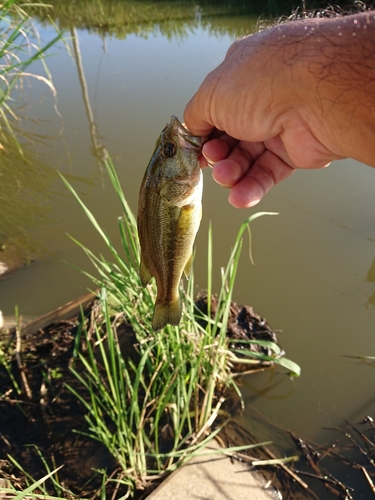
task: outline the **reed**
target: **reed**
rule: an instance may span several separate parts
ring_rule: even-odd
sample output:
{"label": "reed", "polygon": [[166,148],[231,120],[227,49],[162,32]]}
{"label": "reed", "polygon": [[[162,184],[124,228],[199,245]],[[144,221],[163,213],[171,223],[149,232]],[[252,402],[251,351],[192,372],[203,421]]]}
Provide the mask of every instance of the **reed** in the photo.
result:
{"label": "reed", "polygon": [[[0,35],[0,124],[13,134],[14,126],[18,119],[15,108],[16,102],[16,91],[22,92],[25,78],[34,78],[45,83],[55,95],[55,90],[45,60],[46,52],[63,36],[59,31],[54,38],[43,46],[40,42],[38,32],[35,24],[27,12],[18,5],[15,0],[8,0],[0,5],[0,18],[1,24]],[[44,75],[36,74],[29,71],[30,66],[37,61],[41,62],[44,68]]]}
{"label": "reed", "polygon": [[[232,369],[238,363],[261,367],[279,364],[295,375],[299,375],[299,367],[282,356],[281,350],[275,343],[263,341],[248,341],[240,345],[227,337],[227,325],[244,236],[253,220],[265,214],[261,212],[250,217],[241,225],[230,254],[227,266],[221,270],[222,283],[217,295],[218,306],[212,311],[208,300],[207,314],[197,308],[194,293],[194,272],[191,276],[186,291],[181,287],[183,312],[180,327],[169,326],[155,333],[151,327],[156,288],[153,283],[142,289],[138,274],[139,254],[136,220],[128,205],[112,163],[108,161],[107,169],[123,213],[118,220],[121,243],[119,250],[115,247],[69,183],[64,179],[66,185],[105,242],[111,257],[96,256],[85,246],[77,242],[94,264],[95,275],[90,276],[99,292],[97,305],[93,309],[89,321],[83,314],[76,336],[71,369],[78,383],[68,387],[84,408],[86,425],[76,424],[84,434],[104,445],[118,464],[116,471],[104,469],[93,471],[93,475],[101,474],[101,487],[95,494],[101,498],[129,498],[148,488],[151,481],[159,481],[194,456],[207,456],[206,445],[221,432],[232,417],[231,410],[242,397],[237,384],[240,375]],[[42,478],[35,480],[20,463],[8,455],[8,459],[24,480],[25,486],[22,490],[10,481],[4,486],[0,485],[0,495],[18,499],[47,497],[56,500],[63,498],[80,498],[64,487],[59,478],[59,469],[53,457],[44,457],[35,445],[30,445],[36,452],[46,472]],[[213,260],[212,227],[208,234],[208,267],[207,290],[208,298],[213,292]],[[252,342],[265,345],[272,354],[267,356],[241,347]],[[232,454],[269,443],[264,442],[218,450]],[[0,363],[5,364],[8,354],[4,349],[0,351]]]}

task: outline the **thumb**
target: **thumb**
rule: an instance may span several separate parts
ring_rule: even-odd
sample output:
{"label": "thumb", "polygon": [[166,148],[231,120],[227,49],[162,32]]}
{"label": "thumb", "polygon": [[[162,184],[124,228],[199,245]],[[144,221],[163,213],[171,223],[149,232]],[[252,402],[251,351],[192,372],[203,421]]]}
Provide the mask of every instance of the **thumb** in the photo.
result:
{"label": "thumb", "polygon": [[[186,106],[184,112],[184,121],[187,127],[192,134],[196,136],[208,136],[215,128],[211,121],[206,115],[207,105],[202,104],[202,91],[199,89],[197,93],[192,97]],[[205,95],[204,100],[210,100]]]}

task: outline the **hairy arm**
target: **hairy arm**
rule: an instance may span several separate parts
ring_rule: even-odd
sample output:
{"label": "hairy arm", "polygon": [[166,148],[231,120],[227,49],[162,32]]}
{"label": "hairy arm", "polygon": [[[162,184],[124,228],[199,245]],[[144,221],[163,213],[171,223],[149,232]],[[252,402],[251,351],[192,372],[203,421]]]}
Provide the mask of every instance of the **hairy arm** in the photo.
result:
{"label": "hairy arm", "polygon": [[230,189],[229,201],[236,207],[247,207],[256,204],[274,185],[287,177],[297,168],[322,168],[335,159],[351,157],[375,167],[375,10],[343,17],[300,20],[278,25],[235,42],[230,48],[222,64],[208,75],[186,108],[184,120],[194,135],[211,135],[216,139],[208,140],[203,149],[203,154],[210,165],[214,167],[213,174],[216,181]]}

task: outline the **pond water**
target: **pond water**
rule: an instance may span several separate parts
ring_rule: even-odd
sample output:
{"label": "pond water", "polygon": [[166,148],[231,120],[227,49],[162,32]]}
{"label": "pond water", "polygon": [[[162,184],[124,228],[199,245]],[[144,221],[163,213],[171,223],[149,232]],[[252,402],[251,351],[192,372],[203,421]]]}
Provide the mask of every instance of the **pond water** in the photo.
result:
{"label": "pond water", "polygon": [[[195,12],[186,20],[129,25],[127,30],[116,33],[93,27],[73,26],[66,32],[65,43],[54,47],[47,62],[58,94],[55,99],[42,82],[30,81],[28,102],[21,125],[24,134],[37,133],[44,139],[30,145],[44,167],[34,171],[44,189],[44,196],[31,194],[25,213],[35,210],[35,217],[22,228],[38,258],[0,281],[0,307],[5,317],[13,316],[16,304],[24,318],[37,317],[85,293],[92,283],[76,268],[92,272],[87,257],[67,235],[71,235],[97,253],[104,250],[100,240],[55,173],[56,169],[66,175],[111,238],[118,244],[117,219],[122,213],[100,160],[108,153],[113,159],[130,206],[136,212],[138,190],[157,137],[172,113],[182,118],[184,106],[208,72],[221,62],[231,42],[237,37],[253,30],[255,19],[250,16],[201,17]],[[238,303],[251,305],[278,331],[279,341],[289,357],[302,367],[302,377],[293,380],[278,370],[245,377],[243,391],[246,402],[277,424],[313,441],[326,442],[333,438],[324,428],[341,425],[344,418],[354,423],[366,415],[375,413],[375,374],[373,367],[344,356],[375,355],[375,218],[374,214],[375,170],[349,160],[336,162],[324,171],[298,172],[290,179],[278,186],[256,207],[250,210],[236,210],[227,203],[227,192],[214,183],[209,170],[205,171],[202,224],[196,242],[195,276],[198,290],[206,286],[207,231],[210,220],[213,228],[215,285],[219,287],[221,266],[226,264],[232,243],[241,224],[250,214],[259,211],[277,211],[280,215],[257,219],[252,226],[254,266],[250,263],[247,252],[243,251],[234,297]],[[54,29],[45,23],[40,29],[42,40],[47,41],[55,35]]]}

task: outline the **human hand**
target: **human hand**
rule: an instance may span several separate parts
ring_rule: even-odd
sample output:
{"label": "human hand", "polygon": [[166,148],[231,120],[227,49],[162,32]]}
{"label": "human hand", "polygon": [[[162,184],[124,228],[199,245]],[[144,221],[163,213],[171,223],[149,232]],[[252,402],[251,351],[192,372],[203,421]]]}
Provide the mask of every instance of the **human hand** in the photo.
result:
{"label": "human hand", "polygon": [[295,167],[283,161],[281,157],[274,153],[261,142],[254,142],[238,141],[223,133],[220,137],[206,142],[203,147],[202,166],[213,166],[213,177],[217,183],[230,189],[228,201],[235,207],[240,208],[252,207],[257,204],[268,191],[275,185],[290,176],[294,172]]}
{"label": "human hand", "polygon": [[[184,119],[187,126],[194,135],[211,135],[209,140],[204,144],[202,166],[209,165],[213,167],[213,177],[220,184],[230,189],[229,202],[238,208],[254,206],[276,184],[287,178],[298,168],[312,169],[326,167],[332,160],[351,156],[362,160],[359,143],[368,144],[362,140],[369,137],[360,121],[358,127],[348,126],[349,119],[355,122],[364,116],[355,117],[349,91],[345,93],[346,100],[342,98],[343,82],[350,77],[345,59],[340,51],[353,52],[356,46],[347,43],[342,46],[337,41],[337,19],[315,20],[310,19],[277,26],[235,42],[229,50],[223,63],[208,75],[185,109]],[[360,100],[358,89],[353,99]],[[325,75],[324,70],[332,73]]]}

